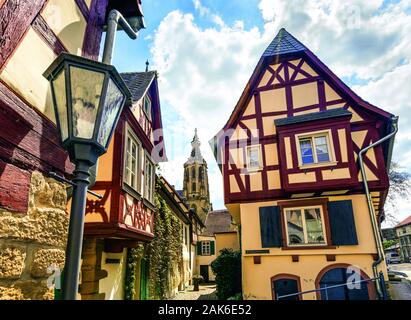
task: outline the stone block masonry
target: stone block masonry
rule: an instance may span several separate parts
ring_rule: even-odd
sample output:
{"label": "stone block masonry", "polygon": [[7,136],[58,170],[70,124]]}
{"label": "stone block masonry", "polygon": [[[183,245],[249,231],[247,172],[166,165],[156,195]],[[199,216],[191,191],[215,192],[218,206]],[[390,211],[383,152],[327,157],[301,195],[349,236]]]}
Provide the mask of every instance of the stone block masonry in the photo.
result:
{"label": "stone block masonry", "polygon": [[[67,239],[68,223],[69,218],[66,211],[67,201],[67,194],[65,185],[45,176],[38,171],[34,171],[29,180],[28,195],[20,195],[21,200],[27,198],[27,211],[17,213],[10,209],[12,204],[0,205],[0,300],[47,299],[54,299],[53,289],[48,287],[47,280],[53,273],[50,269],[53,265],[62,269],[64,265],[65,249]],[[24,203],[19,203],[19,207],[24,207]]]}

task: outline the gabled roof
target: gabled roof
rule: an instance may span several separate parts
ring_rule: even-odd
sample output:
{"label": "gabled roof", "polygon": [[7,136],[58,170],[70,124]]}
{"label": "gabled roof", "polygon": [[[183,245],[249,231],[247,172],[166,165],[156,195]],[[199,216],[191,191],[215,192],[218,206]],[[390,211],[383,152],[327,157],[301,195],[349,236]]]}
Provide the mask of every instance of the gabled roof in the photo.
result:
{"label": "gabled roof", "polygon": [[283,28],[282,28],[267,48],[260,59],[237,104],[223,129],[230,128],[246,106],[251,96],[253,91],[266,67],[273,59],[277,60],[283,57],[291,56],[295,57],[298,56],[303,58],[310,62],[315,69],[334,87],[339,91],[348,99],[366,109],[385,118],[391,118],[393,115],[369,103],[361,98],[353,91],[340,79],[313,53],[305,46]]}
{"label": "gabled roof", "polygon": [[283,126],[293,124],[325,119],[341,117],[352,116],[351,112],[342,108],[337,109],[327,110],[312,113],[284,118],[274,120],[276,126]]}
{"label": "gabled roof", "polygon": [[277,35],[271,43],[267,48],[263,54],[263,57],[279,55],[299,52],[303,51],[308,50],[304,45],[295,38],[283,28],[281,28]]}
{"label": "gabled roof", "polygon": [[403,220],[403,221],[396,225],[396,228],[402,226],[406,225],[411,224],[411,214],[410,216]]}
{"label": "gabled roof", "polygon": [[206,229],[204,231],[202,235],[207,235],[212,236],[216,233],[220,233],[224,232],[235,231],[233,227],[232,218],[231,214],[226,210],[216,210],[208,213],[205,222]]}
{"label": "gabled roof", "polygon": [[147,91],[156,76],[156,71],[149,71],[145,72],[132,72],[120,73],[121,76],[131,93],[132,97],[132,101],[135,102],[141,99]]}

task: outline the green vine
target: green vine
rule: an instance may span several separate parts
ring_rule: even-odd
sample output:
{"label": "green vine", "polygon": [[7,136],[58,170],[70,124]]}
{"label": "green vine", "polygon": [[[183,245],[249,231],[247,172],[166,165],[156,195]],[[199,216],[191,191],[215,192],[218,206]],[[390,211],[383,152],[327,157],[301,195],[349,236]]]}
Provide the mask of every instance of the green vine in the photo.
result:
{"label": "green vine", "polygon": [[128,249],[127,254],[127,258],[124,295],[125,300],[133,300],[136,292],[135,284],[137,272],[138,260],[144,257],[148,261],[149,267],[148,287],[150,299],[165,299],[170,291],[175,270],[177,267],[177,272],[181,274],[182,260],[182,242],[181,237],[182,231],[180,221],[173,213],[164,200],[157,194],[155,194],[155,203],[157,211],[155,214],[154,233],[154,237],[150,244],[146,245],[141,244],[138,248]]}
{"label": "green vine", "polygon": [[124,296],[125,300],[134,300],[134,298],[136,291],[135,285],[136,281],[136,276],[137,270],[138,260],[143,257],[145,249],[144,245],[140,244],[137,248],[131,248],[127,250],[126,271],[124,292]]}
{"label": "green vine", "polygon": [[181,235],[182,231],[180,221],[173,213],[164,200],[157,193],[155,196],[155,203],[157,210],[155,218],[154,231],[154,238],[151,243],[147,246],[147,254],[149,265],[149,281],[148,279],[150,299],[166,299],[171,288],[175,267],[181,275],[182,257],[182,244]]}

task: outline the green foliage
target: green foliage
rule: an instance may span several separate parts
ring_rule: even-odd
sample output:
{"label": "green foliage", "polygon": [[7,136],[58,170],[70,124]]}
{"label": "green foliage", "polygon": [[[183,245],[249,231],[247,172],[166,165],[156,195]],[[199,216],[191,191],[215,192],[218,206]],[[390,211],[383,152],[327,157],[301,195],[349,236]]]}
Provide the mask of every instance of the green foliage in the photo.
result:
{"label": "green foliage", "polygon": [[126,268],[125,285],[124,294],[125,300],[133,300],[136,292],[136,288],[135,288],[138,259],[144,255],[144,245],[140,243],[139,247],[135,248],[128,249],[127,252]]}
{"label": "green foliage", "polygon": [[157,193],[155,196],[155,204],[157,209],[154,226],[154,238],[147,247],[147,257],[149,264],[149,285],[150,299],[165,299],[168,291],[170,290],[170,277],[173,271],[173,266],[178,265],[180,269],[182,262],[182,242],[181,237],[182,231],[180,221],[173,213],[164,200]]}
{"label": "green foliage", "polygon": [[398,241],[396,240],[386,240],[388,241],[384,241],[383,244],[383,248],[386,249],[398,243]]}
{"label": "green foliage", "polygon": [[239,293],[235,294],[235,295],[228,298],[227,300],[243,300],[242,295],[241,293]]}
{"label": "green foliage", "polygon": [[224,300],[237,294],[242,291],[241,282],[241,251],[234,251],[231,249],[224,249],[220,251],[220,255],[211,263],[212,270],[215,275],[215,280],[217,288],[217,295],[219,299]]}

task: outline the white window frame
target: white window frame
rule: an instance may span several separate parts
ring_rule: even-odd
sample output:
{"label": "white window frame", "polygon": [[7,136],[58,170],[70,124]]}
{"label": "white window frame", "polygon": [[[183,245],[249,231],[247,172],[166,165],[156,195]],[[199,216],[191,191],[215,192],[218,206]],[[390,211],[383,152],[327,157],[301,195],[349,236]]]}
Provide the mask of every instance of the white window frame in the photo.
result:
{"label": "white window frame", "polygon": [[[286,235],[286,240],[287,246],[291,247],[310,246],[328,246],[327,236],[327,232],[325,226],[323,207],[320,205],[313,205],[315,206],[297,207],[287,207],[283,209],[283,220],[285,225]],[[308,209],[319,209],[320,211],[322,230],[324,239],[324,243],[308,243],[308,235],[304,210]],[[303,229],[304,239],[304,243],[300,243],[296,244],[290,243],[290,239],[288,230],[287,211],[293,211],[300,210],[301,214]]]}
{"label": "white window frame", "polygon": [[[323,131],[318,131],[307,133],[301,134],[297,134],[295,139],[298,158],[299,167],[307,168],[310,167],[316,167],[333,165],[337,164],[334,151],[334,148],[331,130],[321,130]],[[318,158],[316,149],[315,144],[315,138],[319,137],[325,137],[327,144],[328,153],[329,157],[329,161],[322,162],[318,162]],[[303,163],[300,142],[300,140],[307,140],[310,139],[313,153],[313,157],[314,161],[313,163],[305,164]]]}
{"label": "white window frame", "polygon": [[211,255],[211,241],[207,240],[205,241],[201,241],[201,251],[202,255],[207,256]]}
{"label": "white window frame", "polygon": [[[130,188],[140,194],[141,194],[141,176],[142,172],[141,167],[141,157],[143,152],[142,145],[140,141],[128,123],[126,123],[125,130],[125,134],[124,157],[124,163],[123,178],[123,182]],[[128,151],[127,147],[128,139],[129,139],[136,144],[137,155],[136,160],[135,186],[133,188],[131,181],[127,181],[127,174],[128,166]]]}
{"label": "white window frame", "polygon": [[[262,169],[262,160],[261,145],[259,144],[257,145],[251,145],[246,147],[246,164],[247,170],[251,172],[254,171],[258,171]],[[258,166],[251,166],[250,160],[250,154],[252,149],[257,149],[258,155]]]}
{"label": "white window frame", "polygon": [[[155,180],[155,166],[154,162],[151,158],[147,152],[146,151],[144,158],[144,198],[153,204],[154,200],[154,196]],[[147,167],[147,163],[148,161],[152,168],[151,181],[147,182],[147,174],[148,176]],[[150,186],[150,194],[148,194],[148,186]]]}
{"label": "white window frame", "polygon": [[[151,99],[147,93],[143,98],[142,105],[142,107],[143,111],[149,120],[152,121],[152,103]],[[148,101],[149,105],[149,110],[147,111],[145,107],[146,105],[146,101]]]}

